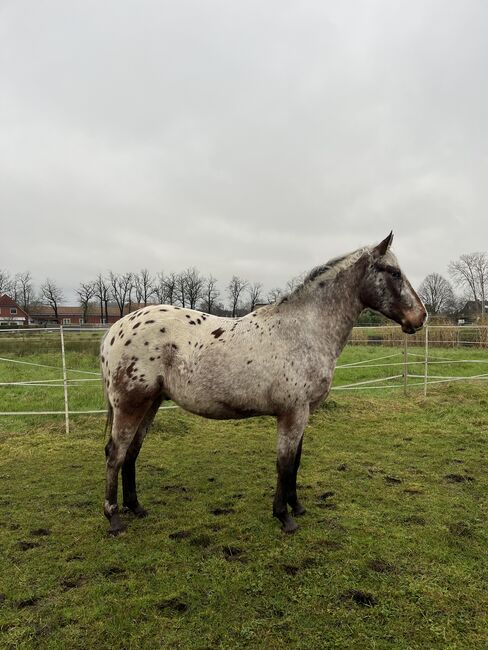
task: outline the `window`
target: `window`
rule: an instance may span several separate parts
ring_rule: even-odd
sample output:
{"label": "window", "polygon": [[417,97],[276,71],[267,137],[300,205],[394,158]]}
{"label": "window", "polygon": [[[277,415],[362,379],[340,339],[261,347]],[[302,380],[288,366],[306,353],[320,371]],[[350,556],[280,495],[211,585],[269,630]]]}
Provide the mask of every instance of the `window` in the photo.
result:
{"label": "window", "polygon": [[10,308],[10,314],[12,315],[16,315],[17,313],[17,308]]}
{"label": "window", "polygon": [[71,323],[71,319],[69,318],[63,318],[63,325],[70,325]]}

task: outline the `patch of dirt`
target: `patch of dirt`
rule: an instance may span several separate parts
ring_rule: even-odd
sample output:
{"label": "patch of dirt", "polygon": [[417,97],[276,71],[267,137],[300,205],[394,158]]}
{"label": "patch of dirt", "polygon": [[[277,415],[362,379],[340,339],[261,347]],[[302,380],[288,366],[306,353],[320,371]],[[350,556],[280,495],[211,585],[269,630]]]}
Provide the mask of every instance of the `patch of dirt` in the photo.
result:
{"label": "patch of dirt", "polygon": [[394,565],[388,562],[381,559],[373,559],[368,563],[368,567],[374,571],[380,573],[396,573],[397,569]]}
{"label": "patch of dirt", "polygon": [[236,511],[232,508],[222,508],[218,507],[210,511],[215,515],[217,516],[231,514],[235,512]]}
{"label": "patch of dirt", "polygon": [[37,528],[39,529],[34,529],[30,531],[30,534],[34,536],[49,536],[51,533],[50,529],[46,528]]}
{"label": "patch of dirt", "polygon": [[354,589],[350,589],[342,594],[340,598],[344,601],[352,601],[358,605],[362,606],[371,607],[377,605],[377,600],[375,596],[370,593],[359,590]]}
{"label": "patch of dirt", "polygon": [[385,482],[389,484],[399,484],[403,482],[403,480],[397,477],[386,475],[384,478]]}
{"label": "patch of dirt", "polygon": [[348,465],[345,463],[343,463],[336,467],[337,471],[348,471]]}
{"label": "patch of dirt", "polygon": [[41,599],[40,597],[32,596],[32,597],[18,601],[15,604],[16,608],[19,609],[35,606]]}
{"label": "patch of dirt", "polygon": [[323,500],[325,500],[336,495],[334,491],[327,491],[318,496],[318,499]]}
{"label": "patch of dirt", "polygon": [[101,570],[101,572],[104,577],[111,578],[118,578],[123,577],[126,573],[126,572],[123,568],[116,566],[110,566],[105,568]]}
{"label": "patch of dirt", "polygon": [[294,576],[298,574],[300,570],[300,567],[293,565],[284,564],[283,567],[284,572],[288,575]]}
{"label": "patch of dirt", "polygon": [[449,474],[444,477],[445,480],[452,483],[471,482],[475,480],[472,476],[468,475],[464,475],[453,473]]}
{"label": "patch of dirt", "polygon": [[40,546],[40,542],[34,542],[28,541],[20,540],[17,542],[17,546],[23,551],[25,551]]}
{"label": "patch of dirt", "polygon": [[204,548],[206,548],[211,545],[212,541],[212,539],[209,535],[205,534],[200,534],[190,539],[190,544],[194,546],[198,546]]}
{"label": "patch of dirt", "polygon": [[448,525],[449,532],[453,535],[463,537],[472,537],[472,531],[469,525],[464,522],[456,522]]}
{"label": "patch of dirt", "polygon": [[87,576],[80,576],[77,578],[66,578],[61,581],[61,587],[64,592],[71,589],[80,587],[87,582]]}
{"label": "patch of dirt", "polygon": [[243,553],[242,549],[232,546],[222,546],[222,551],[226,560],[231,561],[244,561]]}
{"label": "patch of dirt", "polygon": [[168,611],[181,614],[186,612],[189,608],[187,604],[177,598],[171,598],[161,601],[156,604],[157,609],[162,612],[166,612]]}
{"label": "patch of dirt", "polygon": [[407,524],[418,525],[422,526],[426,525],[426,521],[423,517],[415,515],[412,515],[407,517],[402,521]]}
{"label": "patch of dirt", "polygon": [[191,534],[191,531],[185,530],[181,530],[183,531],[176,531],[172,533],[170,533],[168,537],[171,539],[175,540],[179,540],[188,538]]}

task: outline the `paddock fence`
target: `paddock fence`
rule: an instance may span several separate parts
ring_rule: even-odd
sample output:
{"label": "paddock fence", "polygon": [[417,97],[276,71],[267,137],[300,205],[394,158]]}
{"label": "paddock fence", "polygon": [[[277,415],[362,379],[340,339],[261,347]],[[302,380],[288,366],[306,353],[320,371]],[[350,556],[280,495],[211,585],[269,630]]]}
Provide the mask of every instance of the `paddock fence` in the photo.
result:
{"label": "paddock fence", "polygon": [[[0,378],[6,381],[0,381],[0,416],[64,416],[66,433],[70,433],[70,417],[106,413],[98,363],[98,350],[106,328],[68,328],[61,326],[53,328],[0,329]],[[426,397],[430,385],[465,381],[482,381],[488,379],[488,326],[461,326],[429,325],[415,335],[405,335],[398,326],[367,326],[354,328],[337,366],[332,391],[357,391],[402,390],[406,395],[409,389],[421,390]],[[173,404],[160,409],[179,408]],[[16,409],[4,408],[12,403]]]}

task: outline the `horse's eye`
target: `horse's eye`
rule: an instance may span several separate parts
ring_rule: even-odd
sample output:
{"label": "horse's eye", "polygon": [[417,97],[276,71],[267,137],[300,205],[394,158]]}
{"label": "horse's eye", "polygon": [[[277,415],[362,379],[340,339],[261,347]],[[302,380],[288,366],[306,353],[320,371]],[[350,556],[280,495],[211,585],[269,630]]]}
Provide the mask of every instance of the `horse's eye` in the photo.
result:
{"label": "horse's eye", "polygon": [[391,273],[392,277],[396,278],[397,279],[401,278],[401,272],[398,270],[392,270]]}

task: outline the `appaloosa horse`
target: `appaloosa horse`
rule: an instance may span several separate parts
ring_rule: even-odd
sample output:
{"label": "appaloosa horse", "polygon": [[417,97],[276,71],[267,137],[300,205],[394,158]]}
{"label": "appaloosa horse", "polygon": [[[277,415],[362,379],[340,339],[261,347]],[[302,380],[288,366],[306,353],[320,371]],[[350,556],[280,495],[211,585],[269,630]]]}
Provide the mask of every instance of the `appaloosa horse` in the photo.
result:
{"label": "appaloosa horse", "polygon": [[427,311],[389,249],[393,237],[391,233],[378,246],[359,249],[312,270],[300,286],[290,294],[241,318],[223,318],[189,309],[165,305],[151,305],[125,316],[110,328],[101,345],[101,367],[108,402],[110,437],[106,447],[106,494],[104,512],[110,523],[109,532],[115,535],[124,529],[117,507],[118,472],[122,468],[123,504],[138,517],[147,513],[138,501],[135,480],[135,463],[145,436],[162,401],[169,399],[188,411],[208,418],[233,419],[264,415],[276,416],[278,429],[277,460],[278,478],[272,513],[281,521],[284,532],[292,532],[298,527],[286,508],[289,503],[295,516],[305,513],[296,493],[296,477],[300,461],[303,433],[310,414],[329,393],[336,362],[361,311],[369,307],[400,323],[404,332],[413,333],[423,326]]}

